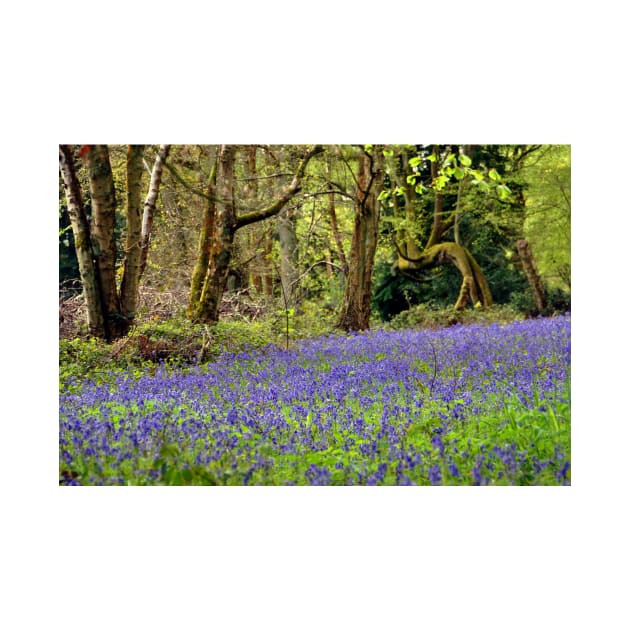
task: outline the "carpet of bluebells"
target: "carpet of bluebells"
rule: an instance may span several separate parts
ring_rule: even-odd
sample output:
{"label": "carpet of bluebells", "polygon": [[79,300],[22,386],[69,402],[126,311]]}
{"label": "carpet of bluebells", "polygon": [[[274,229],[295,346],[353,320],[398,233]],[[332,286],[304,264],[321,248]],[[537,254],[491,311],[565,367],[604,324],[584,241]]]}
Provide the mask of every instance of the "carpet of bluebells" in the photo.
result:
{"label": "carpet of bluebells", "polygon": [[61,485],[570,485],[570,315],[500,324],[458,326],[437,330],[375,331],[346,336],[332,335],[302,342],[287,351],[276,348],[223,355],[213,363],[177,370],[162,366],[145,374],[118,373],[98,383],[89,381],[66,384],[60,395],[59,473]]}

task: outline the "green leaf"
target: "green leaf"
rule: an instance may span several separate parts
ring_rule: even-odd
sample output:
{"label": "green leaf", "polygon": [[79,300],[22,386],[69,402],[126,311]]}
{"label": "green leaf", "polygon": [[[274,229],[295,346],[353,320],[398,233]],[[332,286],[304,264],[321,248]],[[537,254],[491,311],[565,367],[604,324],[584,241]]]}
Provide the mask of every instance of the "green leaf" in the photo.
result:
{"label": "green leaf", "polygon": [[509,198],[511,194],[511,190],[506,186],[507,185],[501,184],[497,186],[497,192],[501,200],[505,200]]}
{"label": "green leaf", "polygon": [[383,151],[383,155],[387,157],[390,157],[394,155],[394,151],[390,149],[384,149]]}
{"label": "green leaf", "polygon": [[426,189],[421,182],[415,186],[415,192],[418,194],[423,194],[426,190]]}
{"label": "green leaf", "polygon": [[407,183],[413,186],[416,182],[416,176],[414,175],[408,175],[406,178]]}
{"label": "green leaf", "polygon": [[457,166],[454,170],[454,175],[457,180],[461,180],[465,177],[466,173],[465,170]]}
{"label": "green leaf", "polygon": [[421,158],[416,156],[409,159],[409,164],[412,168],[414,167],[418,167],[421,163]]}
{"label": "green leaf", "polygon": [[445,187],[448,182],[448,178],[444,175],[440,175],[435,179],[433,183],[433,187],[437,190],[441,190]]}
{"label": "green leaf", "polygon": [[478,180],[476,179],[471,182],[472,184],[477,186],[481,191],[488,192],[490,188],[490,186],[487,181],[482,180]]}
{"label": "green leaf", "polygon": [[398,196],[404,196],[404,188],[398,185],[394,191],[394,194]]}
{"label": "green leaf", "polygon": [[389,190],[382,190],[380,194],[378,195],[377,199],[378,201],[382,201],[389,198],[391,194],[391,191]]}
{"label": "green leaf", "polygon": [[432,153],[429,155],[428,155],[426,159],[431,162],[435,162],[437,161],[437,157],[436,154]]}
{"label": "green leaf", "polygon": [[464,154],[460,154],[459,157],[459,161],[461,165],[467,167],[467,166],[471,166],[472,162],[471,158]]}
{"label": "green leaf", "polygon": [[497,171],[493,168],[491,168],[488,173],[488,175],[492,180],[496,181],[500,181],[501,177]]}

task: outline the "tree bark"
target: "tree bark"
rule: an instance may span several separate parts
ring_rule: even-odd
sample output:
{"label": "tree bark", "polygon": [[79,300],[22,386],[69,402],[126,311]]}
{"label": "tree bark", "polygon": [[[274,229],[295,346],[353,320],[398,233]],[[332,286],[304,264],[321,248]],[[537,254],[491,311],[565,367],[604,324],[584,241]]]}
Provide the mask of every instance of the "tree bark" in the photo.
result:
{"label": "tree bark", "polygon": [[169,154],[171,145],[160,145],[158,153],[153,166],[148,193],[145,200],[143,210],[141,240],[141,251],[140,276],[142,276],[146,268],[153,223],[163,170],[164,164]]}
{"label": "tree bark", "polygon": [[[348,275],[348,264],[341,236],[339,231],[337,219],[335,203],[334,188],[332,184],[329,184],[329,195],[328,206],[329,216],[333,237],[336,245],[338,257],[341,264],[344,282]],[[326,160],[326,174],[329,179],[331,174],[330,164],[328,160]]]}
{"label": "tree bark", "polygon": [[470,252],[464,247],[453,242],[447,242],[434,245],[424,250],[421,256],[412,260],[403,258],[402,262],[399,257],[399,268],[408,270],[413,269],[417,270],[430,268],[449,263],[454,265],[462,275],[462,284],[454,309],[463,311],[470,302],[473,306],[492,306],[493,300],[488,283],[480,267]]}
{"label": "tree bark", "polygon": [[533,294],[538,313],[541,314],[545,311],[547,304],[546,296],[543,284],[535,264],[531,250],[528,241],[524,239],[520,239],[516,244],[518,253],[521,260],[524,271]]}
{"label": "tree bark", "polygon": [[144,147],[137,145],[129,145],[127,151],[127,180],[126,184],[127,192],[126,215],[126,254],[124,265],[123,276],[120,291],[120,301],[122,313],[129,323],[133,320],[136,314],[141,265],[141,256],[142,252],[141,245],[141,182],[143,171],[143,157]]}
{"label": "tree bark", "polygon": [[191,281],[191,288],[187,310],[187,314],[189,318],[194,318],[201,296],[210,258],[212,246],[212,238],[215,230],[216,214],[216,196],[217,166],[218,156],[216,157],[211,170],[207,192],[207,197],[200,235],[198,249],[198,254]]}
{"label": "tree bark", "polygon": [[226,285],[233,248],[236,229],[236,218],[233,195],[234,175],[234,164],[236,149],[235,145],[221,145],[217,159],[217,198],[215,214],[215,220],[210,240],[209,261],[201,294],[195,313],[194,318],[197,322],[212,323],[218,321],[220,303]]}
{"label": "tree bark", "polygon": [[123,335],[128,327],[121,314],[116,283],[116,271],[115,216],[116,204],[114,184],[107,145],[93,145],[86,148],[84,153],[88,174],[92,205],[92,233],[96,246],[96,269],[100,280],[101,300],[104,312],[106,340],[110,341]]}
{"label": "tree bark", "polygon": [[[244,271],[248,280],[248,284],[253,287],[257,293],[262,293],[262,278],[261,274],[262,264],[260,252],[259,248],[261,240],[254,231],[249,230],[246,235],[246,244],[248,252],[250,252],[250,263]],[[244,166],[247,182],[244,187],[244,196],[247,207],[251,208],[257,206],[258,192],[257,167],[257,149],[256,145],[249,145],[245,148],[246,156]]]}
{"label": "tree bark", "polygon": [[337,326],[343,330],[347,331],[368,329],[371,309],[372,274],[378,235],[379,211],[379,203],[377,199],[381,189],[384,174],[381,147],[374,145],[370,154],[362,150],[360,154],[357,181],[357,196],[355,204],[355,216],[353,237],[348,265],[349,272],[345,285],[343,302]]}
{"label": "tree bark", "polygon": [[80,185],[75,171],[73,151],[71,145],[59,145],[59,163],[68,206],[68,212],[72,228],[84,298],[87,310],[88,331],[90,335],[101,338],[105,338],[105,326],[98,278],[96,270],[88,220],[86,215]]}
{"label": "tree bark", "polygon": [[280,249],[280,279],[282,287],[283,299],[287,309],[296,307],[298,302],[297,289],[297,281],[299,276],[299,272],[297,267],[298,261],[298,245],[296,229],[296,225],[295,210],[289,207],[278,214],[277,227]]}
{"label": "tree bark", "polygon": [[264,244],[263,261],[263,273],[262,277],[263,285],[263,294],[268,297],[273,297],[273,288],[274,284],[273,275],[273,270],[270,262],[273,249],[273,236],[270,228],[265,232]]}

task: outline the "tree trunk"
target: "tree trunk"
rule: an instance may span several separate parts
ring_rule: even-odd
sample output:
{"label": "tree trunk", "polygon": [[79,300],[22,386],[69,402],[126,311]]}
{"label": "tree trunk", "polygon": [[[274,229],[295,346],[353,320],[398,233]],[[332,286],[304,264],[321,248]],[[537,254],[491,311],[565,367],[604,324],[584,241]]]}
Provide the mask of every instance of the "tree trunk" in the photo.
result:
{"label": "tree trunk", "polygon": [[194,318],[198,307],[203,288],[204,283],[208,268],[212,246],[212,238],[215,230],[216,212],[216,201],[217,159],[216,157],[211,170],[207,192],[207,198],[200,235],[198,249],[198,254],[191,281],[191,288],[187,310],[187,317]]}
{"label": "tree trunk", "polygon": [[533,294],[538,313],[541,314],[545,311],[547,304],[545,290],[541,279],[536,267],[528,241],[523,238],[516,243],[518,253],[521,260],[524,271]]}
{"label": "tree trunk", "polygon": [[59,145],[59,163],[68,206],[68,212],[72,227],[84,298],[87,310],[88,330],[90,335],[101,338],[105,338],[105,321],[103,315],[98,277],[95,265],[89,225],[85,211],[79,182],[76,173],[72,148],[68,145]]}
{"label": "tree trunk", "polygon": [[96,269],[100,280],[101,298],[104,314],[106,339],[110,341],[123,335],[126,331],[128,326],[121,313],[116,284],[116,269],[115,218],[116,204],[114,184],[107,145],[92,145],[87,148],[84,153],[88,173],[92,204],[92,233],[96,246]]}
{"label": "tree trunk", "polygon": [[349,273],[346,281],[342,306],[337,326],[346,331],[368,329],[371,309],[372,274],[378,235],[379,205],[377,198],[381,189],[383,178],[382,148],[375,145],[370,155],[363,150],[359,156],[359,164],[357,180],[357,198],[355,204],[355,216],[353,237],[348,265]]}
{"label": "tree trunk", "polygon": [[273,287],[274,283],[273,278],[273,269],[270,261],[273,249],[273,236],[270,228],[265,233],[264,243],[263,262],[263,273],[262,277],[263,287],[263,294],[268,297],[273,297]]}
{"label": "tree trunk", "polygon": [[[253,286],[259,292],[261,285],[260,277],[258,274],[259,263],[258,245],[256,241],[256,233],[252,230],[246,230],[243,235],[244,248],[247,253],[247,262],[243,264],[242,271],[247,287]],[[258,193],[257,170],[256,160],[257,156],[257,149],[256,145],[249,145],[245,147],[244,169],[246,180],[243,189],[243,195],[245,202],[248,207],[255,207],[257,204]]]}
{"label": "tree trunk", "polygon": [[152,169],[149,190],[144,203],[142,221],[140,277],[144,274],[146,267],[153,223],[163,170],[164,163],[169,155],[171,145],[160,145],[158,153]]}
{"label": "tree trunk", "polygon": [[295,209],[289,208],[278,214],[277,226],[280,249],[280,278],[284,303],[287,309],[296,307],[298,303],[298,289],[297,284],[299,273],[297,266],[298,262],[298,243],[297,239]]}
{"label": "tree trunk", "polygon": [[143,171],[143,155],[144,147],[137,145],[129,145],[127,151],[127,170],[126,237],[126,254],[123,275],[120,292],[120,301],[122,313],[129,323],[133,320],[136,314],[141,265],[141,214],[140,210],[141,202],[141,182]]}
{"label": "tree trunk", "polygon": [[220,304],[227,281],[229,266],[231,260],[236,230],[236,217],[233,196],[234,174],[234,165],[236,149],[235,145],[221,145],[217,159],[217,197],[214,226],[210,239],[209,262],[200,298],[193,318],[198,322],[211,323],[218,321]]}
{"label": "tree trunk", "polygon": [[[336,212],[334,190],[334,189],[331,183],[329,186],[329,197],[328,206],[330,223],[333,236],[337,249],[338,256],[343,272],[343,276],[344,282],[348,275],[348,264],[340,232],[339,231]],[[330,163],[327,159],[325,163],[326,169],[326,174],[329,179],[331,175]]]}
{"label": "tree trunk", "polygon": [[474,306],[486,307],[492,305],[493,301],[490,289],[486,279],[480,267],[470,252],[465,248],[453,242],[446,242],[428,247],[417,259],[399,261],[399,268],[420,270],[434,267],[449,263],[453,264],[462,273],[462,284],[455,306],[455,310],[464,310],[469,302]]}

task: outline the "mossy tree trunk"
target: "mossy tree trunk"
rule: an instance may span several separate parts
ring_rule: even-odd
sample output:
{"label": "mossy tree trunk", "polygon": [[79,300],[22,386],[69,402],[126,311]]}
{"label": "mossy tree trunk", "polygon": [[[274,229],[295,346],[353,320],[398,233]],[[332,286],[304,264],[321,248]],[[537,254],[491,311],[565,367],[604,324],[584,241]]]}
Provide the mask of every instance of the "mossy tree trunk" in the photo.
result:
{"label": "mossy tree trunk", "polygon": [[215,230],[216,212],[216,192],[217,170],[217,159],[215,158],[210,175],[207,190],[207,199],[200,234],[198,249],[198,254],[191,280],[191,287],[187,312],[189,318],[194,318],[198,308],[208,268],[212,246],[212,238]]}
{"label": "mossy tree trunk", "polygon": [[357,193],[355,203],[355,215],[353,236],[348,263],[348,274],[345,285],[343,302],[337,326],[341,329],[347,331],[368,329],[371,309],[372,274],[378,237],[379,213],[379,202],[377,198],[381,190],[384,173],[382,147],[374,146],[369,154],[362,148],[358,160],[358,171],[356,179]]}
{"label": "mossy tree trunk", "polygon": [[469,305],[486,307],[492,305],[493,300],[488,283],[480,267],[468,249],[454,242],[445,242],[434,245],[424,250],[421,256],[412,260],[399,257],[398,265],[399,269],[410,270],[418,270],[431,268],[446,264],[453,264],[460,272],[462,276],[462,284],[454,309],[463,310]]}

